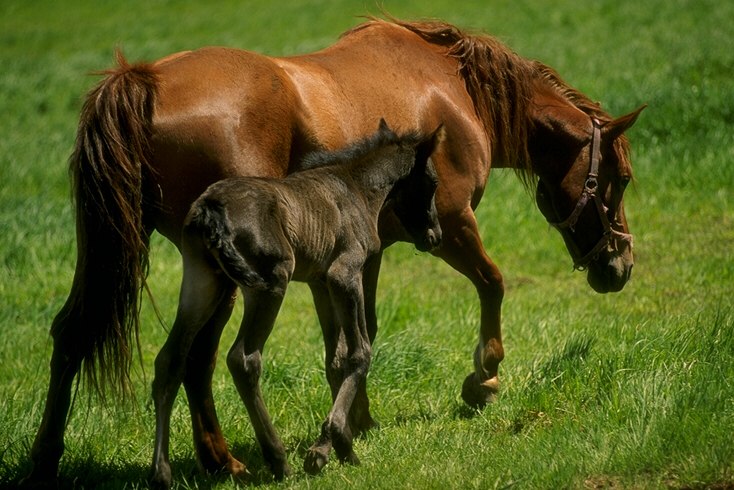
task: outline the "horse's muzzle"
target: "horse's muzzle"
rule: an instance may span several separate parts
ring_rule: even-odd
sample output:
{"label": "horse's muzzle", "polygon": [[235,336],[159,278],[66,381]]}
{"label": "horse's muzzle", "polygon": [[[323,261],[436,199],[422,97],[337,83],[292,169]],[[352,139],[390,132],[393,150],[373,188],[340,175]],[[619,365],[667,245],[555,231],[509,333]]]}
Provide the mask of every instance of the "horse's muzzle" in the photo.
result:
{"label": "horse's muzzle", "polygon": [[630,278],[632,269],[634,264],[632,253],[627,250],[623,253],[601,253],[598,258],[589,262],[588,267],[587,280],[589,284],[596,292],[601,293],[617,292],[621,291]]}

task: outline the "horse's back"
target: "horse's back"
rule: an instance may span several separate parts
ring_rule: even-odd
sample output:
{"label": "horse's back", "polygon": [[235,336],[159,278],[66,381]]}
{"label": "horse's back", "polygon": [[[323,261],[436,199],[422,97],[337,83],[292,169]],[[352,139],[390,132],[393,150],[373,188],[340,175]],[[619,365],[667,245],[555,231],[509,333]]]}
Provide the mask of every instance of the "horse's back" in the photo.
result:
{"label": "horse's back", "polygon": [[[227,177],[242,176],[282,177],[299,167],[302,156],[313,149],[336,150],[373,132],[381,118],[402,131],[428,133],[441,123],[446,124],[448,146],[438,150],[434,158],[443,182],[456,181],[461,188],[452,190],[452,207],[463,208],[480,196],[487,176],[487,140],[462,81],[456,76],[457,64],[438,47],[427,42],[408,30],[392,24],[377,22],[349,34],[335,44],[319,52],[283,58],[273,58],[242,50],[213,47],[173,55],[156,62],[160,84],[154,120],[154,170],[149,195],[160,202],[153,210],[155,227],[176,244],[189,204],[213,182]],[[440,189],[436,199],[442,200]]]}

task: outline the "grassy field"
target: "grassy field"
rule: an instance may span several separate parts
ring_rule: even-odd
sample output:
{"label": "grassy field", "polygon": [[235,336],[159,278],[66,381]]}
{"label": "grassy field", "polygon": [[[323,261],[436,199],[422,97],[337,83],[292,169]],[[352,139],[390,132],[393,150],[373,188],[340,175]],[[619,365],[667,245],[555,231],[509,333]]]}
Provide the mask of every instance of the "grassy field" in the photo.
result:
{"label": "grassy field", "polygon": [[[507,287],[503,311],[506,360],[501,364],[502,390],[497,403],[476,413],[460,400],[460,383],[469,371],[478,328],[479,305],[470,283],[441,262],[401,244],[386,251],[378,298],[379,330],[369,382],[373,413],[382,426],[355,443],[362,467],[328,466],[320,477],[307,477],[301,469],[305,450],[314,440],[330,404],[320,332],[307,288],[293,284],[265,354],[264,395],[296,474],[278,484],[265,469],[246,414],[224,365],[218,366],[214,382],[220,420],[234,455],[247,464],[261,488],[610,488],[721,489],[734,487],[734,18],[734,3],[715,0],[621,0],[596,2],[523,0],[415,1],[384,0],[384,7],[399,18],[436,17],[497,35],[521,55],[546,62],[616,116],[650,104],[630,133],[637,183],[627,194],[626,211],[636,246],[633,279],[620,294],[595,295],[580,273],[571,273],[571,261],[558,234],[547,232],[545,221],[512,173],[494,171],[477,214],[487,250],[503,271]],[[43,409],[51,348],[48,327],[69,293],[75,262],[75,237],[66,168],[83,95],[95,80],[86,73],[111,65],[113,48],[119,45],[130,59],[154,59],[175,51],[207,45],[231,45],[277,56],[312,51],[333,43],[341,32],[361,21],[355,15],[379,11],[373,2],[300,0],[198,2],[151,0],[62,2],[6,0],[0,2],[0,487],[12,488],[29,469],[28,455]],[[149,393],[154,357],[167,336],[147,301],[143,309],[143,370],[137,369],[137,403],[104,408],[81,393],[69,425],[60,472],[61,488],[143,488],[152,451],[154,419]],[[171,458],[178,488],[233,488],[227,477],[205,477],[196,471],[184,392],[174,410]],[[180,259],[172,245],[154,236],[150,284],[167,326],[173,321],[181,271]],[[223,348],[231,346],[241,310],[224,333]]]}

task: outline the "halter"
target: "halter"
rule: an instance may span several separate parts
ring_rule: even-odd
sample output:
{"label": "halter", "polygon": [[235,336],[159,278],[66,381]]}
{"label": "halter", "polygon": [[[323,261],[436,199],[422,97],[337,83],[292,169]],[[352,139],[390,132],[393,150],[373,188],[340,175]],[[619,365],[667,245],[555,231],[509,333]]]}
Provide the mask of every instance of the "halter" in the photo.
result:
{"label": "halter", "polygon": [[608,247],[613,238],[627,242],[632,248],[633,236],[613,229],[607,217],[608,208],[603,203],[598,193],[598,172],[600,157],[601,125],[597,119],[592,118],[594,129],[593,129],[590,170],[583,189],[582,194],[575,208],[569,217],[564,222],[556,223],[548,221],[549,225],[555,228],[562,233],[567,228],[574,232],[574,228],[580,215],[591,198],[594,201],[603,227],[603,234],[595,246],[586,255],[579,257],[580,251],[574,258],[574,270],[584,270],[590,261],[597,257],[600,252]]}

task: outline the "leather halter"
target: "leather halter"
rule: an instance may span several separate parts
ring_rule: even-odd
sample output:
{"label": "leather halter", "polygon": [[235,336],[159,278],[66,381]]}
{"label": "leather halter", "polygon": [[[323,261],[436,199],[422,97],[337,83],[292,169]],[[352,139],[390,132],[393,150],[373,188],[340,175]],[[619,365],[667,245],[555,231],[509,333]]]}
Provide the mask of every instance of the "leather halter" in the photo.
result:
{"label": "leather halter", "polygon": [[[603,230],[602,236],[594,247],[587,254],[580,256],[580,250],[577,254],[573,254],[574,270],[584,270],[588,264],[603,250],[608,247],[614,238],[628,243],[632,248],[633,236],[613,229],[607,216],[608,208],[604,205],[598,192],[598,172],[600,159],[601,125],[597,119],[592,118],[593,126],[593,133],[591,145],[591,160],[589,173],[580,198],[575,208],[569,217],[562,222],[556,223],[548,221],[549,225],[556,228],[562,235],[567,228],[573,232],[579,217],[591,198],[594,201],[600,218]],[[614,243],[616,248],[616,240]]]}

